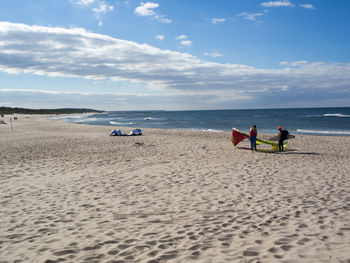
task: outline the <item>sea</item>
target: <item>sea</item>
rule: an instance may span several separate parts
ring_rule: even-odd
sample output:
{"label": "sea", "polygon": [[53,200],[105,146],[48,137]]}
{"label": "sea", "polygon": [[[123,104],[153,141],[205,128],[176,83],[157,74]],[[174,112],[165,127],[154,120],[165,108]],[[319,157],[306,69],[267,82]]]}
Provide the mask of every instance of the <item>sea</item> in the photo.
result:
{"label": "sea", "polygon": [[198,110],[176,111],[110,111],[102,113],[92,114],[77,114],[69,116],[57,116],[53,118],[62,120],[71,123],[94,125],[106,125],[111,126],[111,129],[122,129],[122,127],[147,128],[172,129],[185,130],[203,130],[215,132],[231,131],[233,127],[243,131],[248,131],[252,125],[256,125],[258,129],[259,133],[273,134],[277,133],[277,127],[281,126],[292,134],[298,134],[336,136],[350,136],[350,107],[339,107],[337,108],[299,108],[277,109],[248,109],[226,110]]}

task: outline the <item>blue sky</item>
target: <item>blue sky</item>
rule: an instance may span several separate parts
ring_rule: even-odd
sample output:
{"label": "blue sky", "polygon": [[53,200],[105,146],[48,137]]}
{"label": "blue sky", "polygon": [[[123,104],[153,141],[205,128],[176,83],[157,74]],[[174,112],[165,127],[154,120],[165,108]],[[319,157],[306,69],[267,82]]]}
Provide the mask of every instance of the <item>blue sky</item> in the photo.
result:
{"label": "blue sky", "polygon": [[83,107],[107,110],[137,110],[226,109],[249,108],[350,106],[350,1],[346,0],[265,0],[160,0],[156,1],[116,0],[0,0],[0,106],[40,108]]}

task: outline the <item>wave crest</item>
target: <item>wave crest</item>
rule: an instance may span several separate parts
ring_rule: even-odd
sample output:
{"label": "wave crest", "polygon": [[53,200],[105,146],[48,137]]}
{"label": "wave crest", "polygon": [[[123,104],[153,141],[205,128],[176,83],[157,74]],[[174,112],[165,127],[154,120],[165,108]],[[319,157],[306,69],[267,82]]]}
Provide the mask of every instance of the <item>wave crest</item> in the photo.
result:
{"label": "wave crest", "polygon": [[330,113],[328,114],[324,114],[323,117],[350,117],[350,115],[347,115],[339,113]]}

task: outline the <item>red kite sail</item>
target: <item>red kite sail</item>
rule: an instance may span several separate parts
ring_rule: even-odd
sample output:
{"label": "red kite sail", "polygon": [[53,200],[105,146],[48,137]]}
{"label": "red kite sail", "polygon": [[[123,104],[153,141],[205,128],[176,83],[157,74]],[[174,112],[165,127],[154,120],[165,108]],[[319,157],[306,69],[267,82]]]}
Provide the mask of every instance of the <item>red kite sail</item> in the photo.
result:
{"label": "red kite sail", "polygon": [[235,146],[237,146],[239,143],[240,142],[244,139],[249,138],[249,135],[245,133],[241,132],[234,128],[232,130],[231,143]]}

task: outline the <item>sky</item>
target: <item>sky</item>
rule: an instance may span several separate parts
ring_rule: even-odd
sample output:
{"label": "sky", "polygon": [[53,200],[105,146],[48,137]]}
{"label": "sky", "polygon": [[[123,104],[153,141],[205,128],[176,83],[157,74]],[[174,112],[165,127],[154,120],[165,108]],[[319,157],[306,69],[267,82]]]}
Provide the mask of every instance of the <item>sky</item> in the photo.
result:
{"label": "sky", "polygon": [[102,110],[179,110],[308,107],[350,107],[350,0],[153,0],[148,1],[120,0],[0,0],[0,106],[34,108],[90,108]]}

